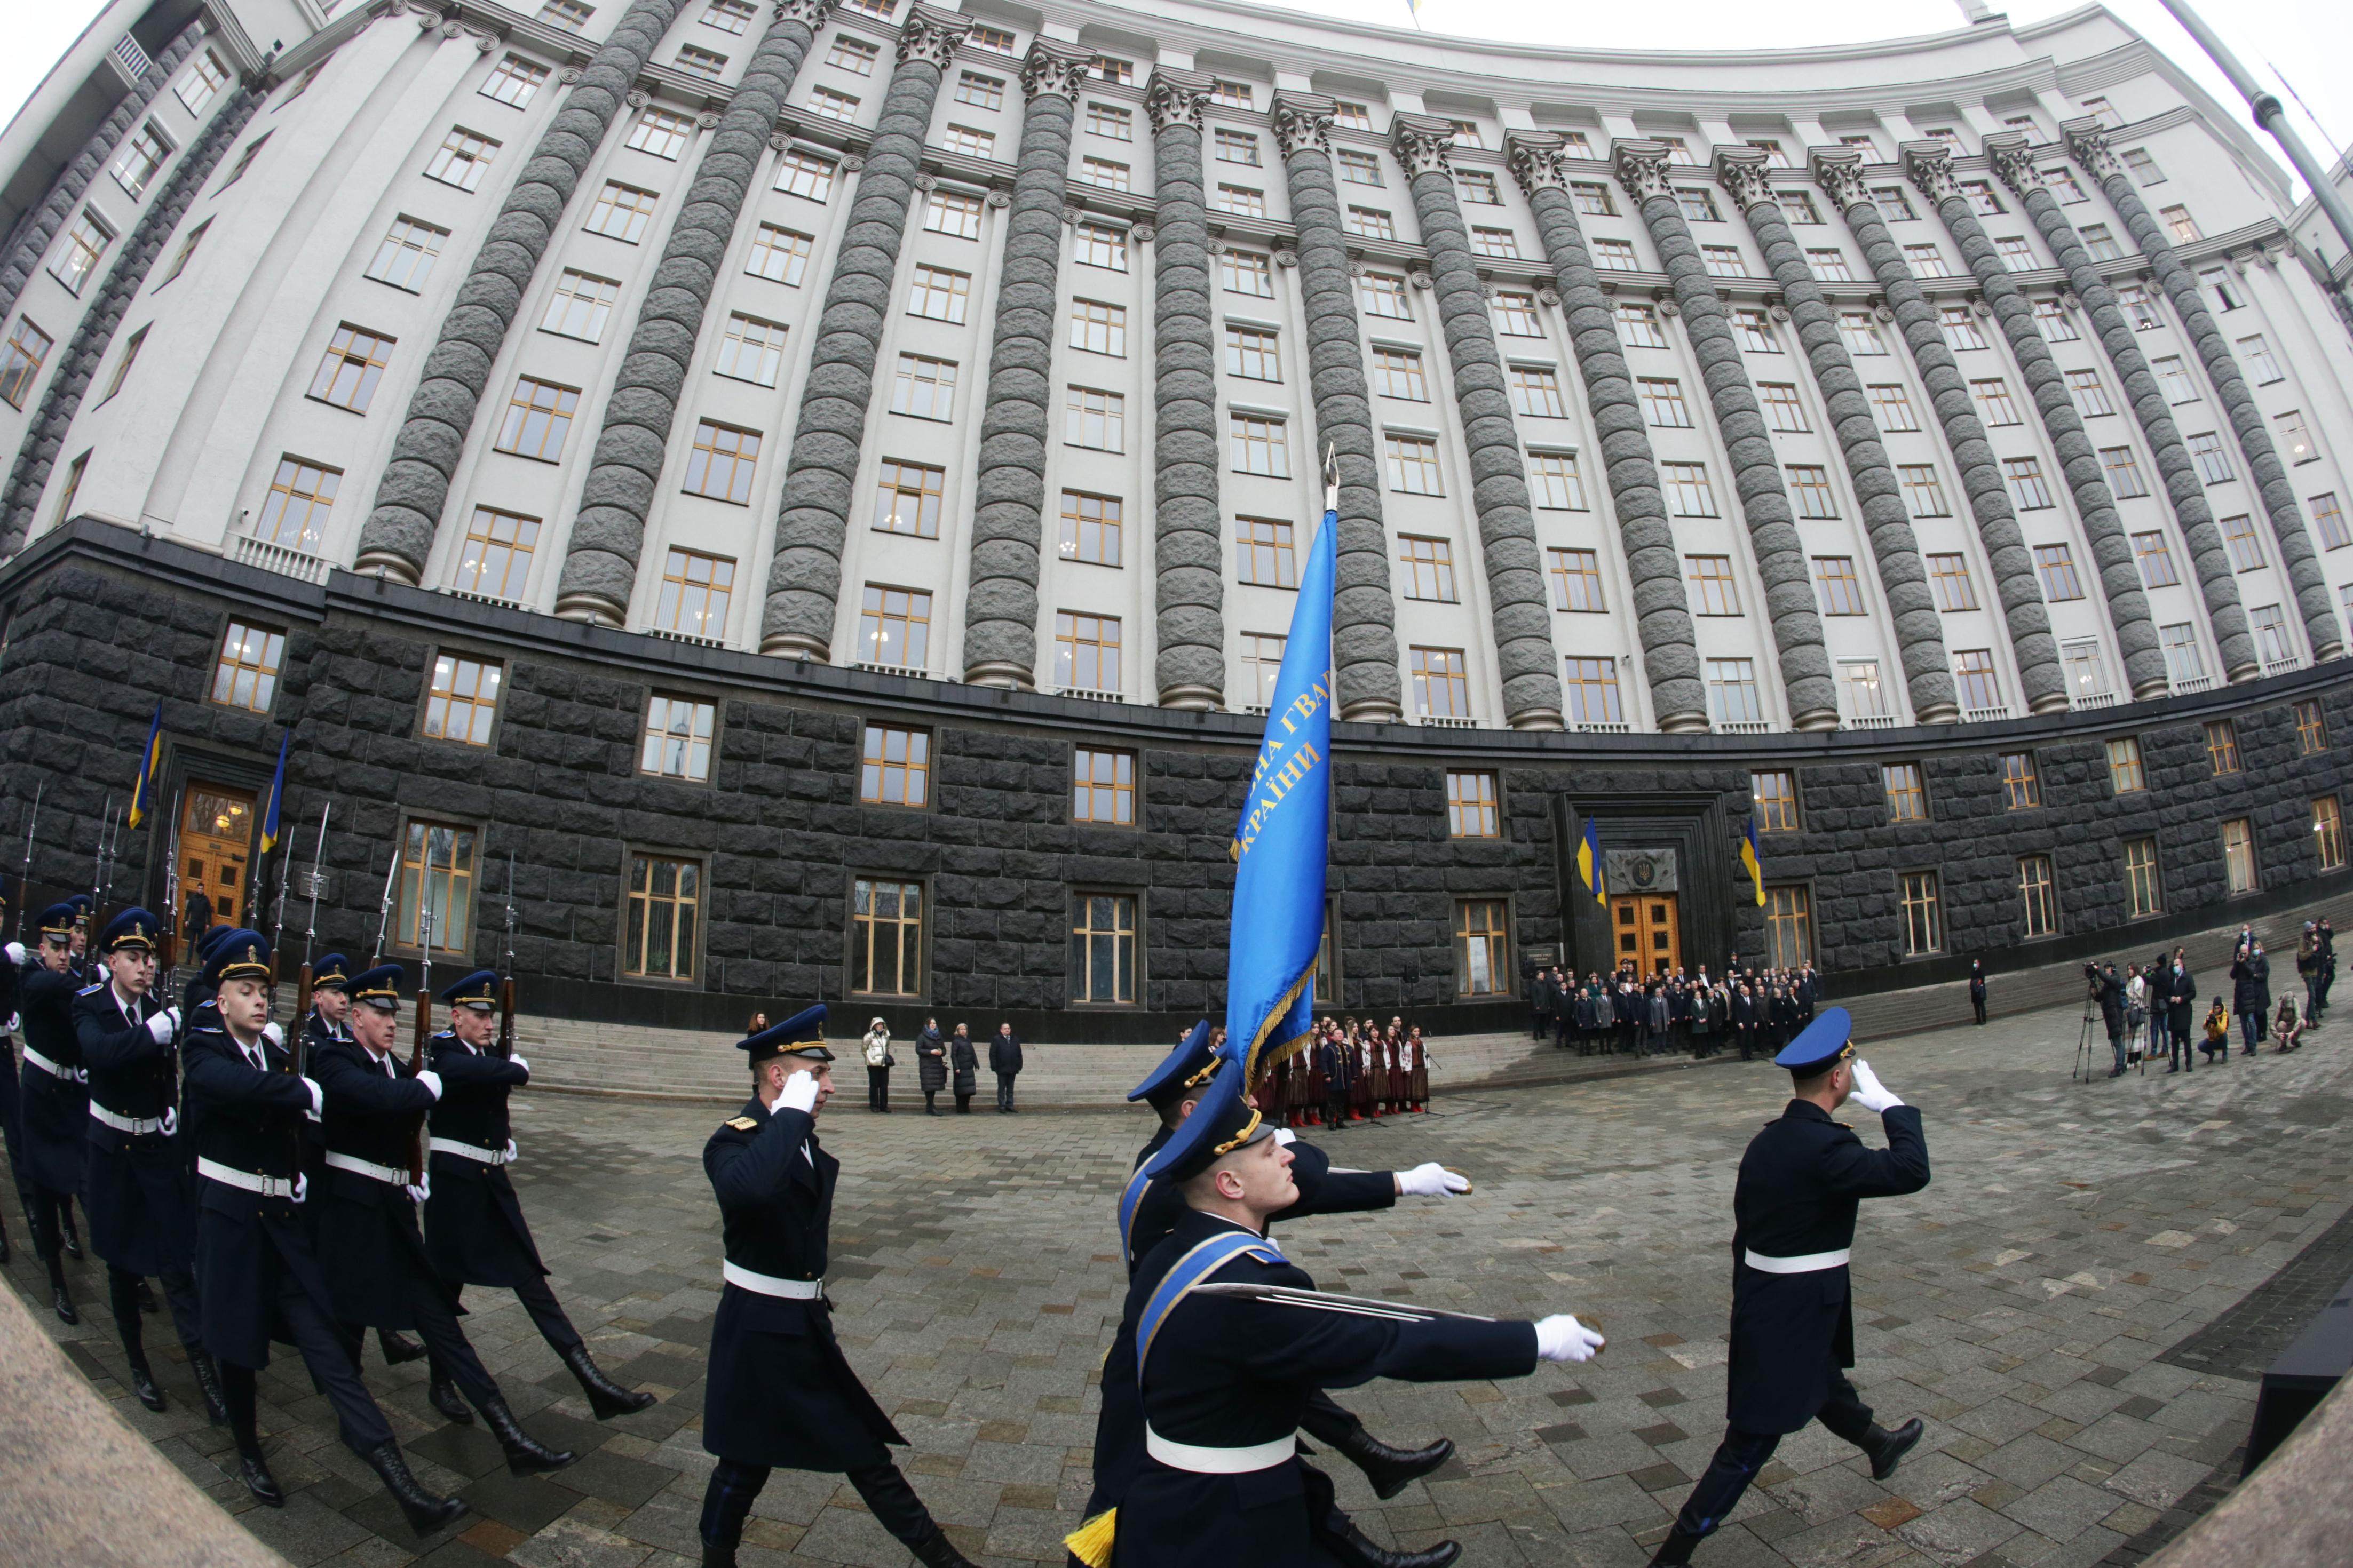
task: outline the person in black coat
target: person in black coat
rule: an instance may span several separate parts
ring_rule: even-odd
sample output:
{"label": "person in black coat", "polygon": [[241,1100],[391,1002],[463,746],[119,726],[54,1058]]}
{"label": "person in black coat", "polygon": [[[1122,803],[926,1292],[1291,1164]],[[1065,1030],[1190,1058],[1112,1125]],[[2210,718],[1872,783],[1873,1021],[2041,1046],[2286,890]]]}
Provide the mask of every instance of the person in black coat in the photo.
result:
{"label": "person in black coat", "polygon": [[[1885,1089],[1852,1049],[1851,1019],[1843,1008],[1827,1008],[1776,1060],[1792,1073],[1794,1095],[1781,1115],[1751,1140],[1739,1166],[1734,1200],[1733,1289],[1726,1435],[1653,1558],[1652,1568],[1684,1568],[1697,1544],[1723,1522],[1784,1436],[1816,1420],[1867,1455],[1874,1479],[1884,1480],[1924,1432],[1916,1417],[1891,1432],[1878,1426],[1844,1372],[1854,1364],[1850,1258],[1860,1200],[1920,1192],[1931,1179],[1920,1113]],[[1848,1100],[1881,1115],[1889,1147],[1873,1152],[1832,1115]]]}
{"label": "person in black coat", "polygon": [[817,1141],[816,1118],[833,1093],[830,1053],[821,1039],[827,1008],[820,1004],[737,1044],[747,1054],[755,1090],[740,1114],[721,1124],[706,1143],[702,1162],[721,1210],[724,1247],[724,1283],[713,1323],[706,1382],[702,1446],[719,1459],[708,1482],[699,1526],[704,1568],[733,1568],[745,1522],[774,1467],[845,1474],[876,1520],[930,1568],[973,1568],[928,1513],[887,1450],[906,1442],[859,1379],[837,1343],[824,1287],[829,1224],[840,1163]]}
{"label": "person in black coat", "polygon": [[228,1421],[240,1459],[239,1479],[259,1502],[282,1508],[283,1495],[267,1465],[259,1436],[255,1373],[268,1364],[273,1336],[291,1342],[336,1415],[342,1441],[375,1469],[415,1531],[425,1535],[456,1520],[467,1505],[426,1490],[412,1476],[386,1420],[369,1394],[332,1318],[332,1299],[301,1211],[318,1194],[302,1173],[306,1126],[319,1117],[324,1095],[268,1029],[272,979],[266,938],[233,929],[204,969],[218,1003],[190,1022],[182,1050],[199,1191],[195,1223],[197,1284],[205,1342],[218,1363]]}
{"label": "person in black coat", "polygon": [[1540,1042],[1545,1038],[1550,1027],[1558,999],[1557,990],[1548,971],[1538,969],[1530,982],[1528,992],[1532,1017],[1533,1037]]}
{"label": "person in black coat", "polygon": [[997,1080],[997,1109],[1001,1113],[1012,1113],[1016,1109],[1014,1102],[1014,1080],[1023,1068],[1022,1042],[1013,1032],[1009,1023],[1001,1022],[997,1034],[991,1037],[988,1048],[989,1067]]}
{"label": "person in black coat", "polygon": [[1973,1011],[1975,1025],[1982,1026],[1987,1021],[1988,981],[1980,960],[1972,959],[1968,986],[1968,998]]}
{"label": "person in black coat", "polygon": [[79,985],[72,973],[72,943],[77,912],[69,901],[51,905],[39,916],[36,954],[21,967],[16,1006],[24,1033],[19,1108],[22,1123],[27,1217],[37,1252],[47,1269],[56,1316],[69,1325],[80,1321],[62,1269],[65,1256],[80,1257],[80,1247],[70,1227],[70,1206],[81,1190],[89,1126],[87,1078],[70,1012]]}
{"label": "person in black coat", "polygon": [[1737,1041],[1741,1059],[1747,1062],[1753,1059],[1757,1036],[1757,1003],[1746,982],[1740,982],[1732,995],[1729,1005],[1729,1019]]}
{"label": "person in black coat", "polygon": [[417,1211],[430,1197],[430,1172],[422,1185],[412,1185],[410,1163],[417,1157],[425,1120],[446,1089],[438,1072],[428,1067],[413,1072],[396,1051],[403,966],[388,963],[353,979],[352,1040],[329,1043],[312,1051],[310,1076],[322,1087],[327,1168],[317,1224],[317,1252],[351,1361],[357,1366],[365,1327],[417,1330],[435,1360],[481,1414],[515,1476],[555,1470],[575,1461],[578,1455],[542,1446],[522,1427],[457,1321],[463,1310],[434,1265],[418,1224]]}
{"label": "person in black coat", "polygon": [[946,1047],[934,1018],[927,1017],[914,1043],[919,1079],[918,1088],[924,1096],[927,1115],[937,1116],[935,1094],[945,1088],[948,1080]]}
{"label": "person in black coat", "polygon": [[2168,963],[2162,966],[2155,987],[2152,1005],[2159,996],[2168,1012],[2168,1070],[2194,1070],[2196,982],[2187,964],[2185,949],[2177,946]]}
{"label": "person in black coat", "polygon": [[977,1054],[965,1024],[958,1023],[948,1043],[949,1063],[953,1076],[953,1087],[957,1114],[969,1114],[971,1101],[976,1090]]}
{"label": "person in black coat", "polygon": [[2238,946],[2230,973],[2233,983],[2232,1011],[2240,1019],[2245,1055],[2253,1056],[2264,1037],[2272,1000],[2268,984],[2270,967],[2260,941],[2248,934]]}
{"label": "person in black coat", "polygon": [[2126,1070],[2125,1016],[2124,984],[2112,961],[2103,964],[2085,964],[2084,972],[2108,1037],[2114,1059],[2109,1078],[2121,1077]]}

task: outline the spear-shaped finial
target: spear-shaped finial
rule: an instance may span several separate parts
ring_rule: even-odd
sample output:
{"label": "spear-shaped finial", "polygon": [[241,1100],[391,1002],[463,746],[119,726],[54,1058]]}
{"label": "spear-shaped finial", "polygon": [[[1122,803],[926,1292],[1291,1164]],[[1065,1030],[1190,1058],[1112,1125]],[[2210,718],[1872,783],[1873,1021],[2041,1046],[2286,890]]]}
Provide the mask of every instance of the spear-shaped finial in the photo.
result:
{"label": "spear-shaped finial", "polygon": [[1336,513],[1339,481],[1335,444],[1327,444],[1323,467],[1323,475],[1325,485],[1326,510]]}

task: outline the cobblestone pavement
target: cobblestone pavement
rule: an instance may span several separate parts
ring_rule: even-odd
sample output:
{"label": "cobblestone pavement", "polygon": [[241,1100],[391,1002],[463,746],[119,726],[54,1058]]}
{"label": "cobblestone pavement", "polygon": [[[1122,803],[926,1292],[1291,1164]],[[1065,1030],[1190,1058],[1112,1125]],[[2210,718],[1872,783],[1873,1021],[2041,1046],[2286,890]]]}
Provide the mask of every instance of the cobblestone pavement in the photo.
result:
{"label": "cobblestone pavement", "polygon": [[[2052,1568],[2136,1557],[2239,1444],[2253,1409],[2251,1382],[2162,1360],[2324,1234],[2353,1201],[2353,1060],[2334,1024],[2300,1052],[2168,1077],[2071,1083],[2073,1008],[1875,1046],[1869,1054],[1890,1086],[1924,1109],[1936,1179],[1923,1194],[1867,1205],[1857,1247],[1858,1384],[1886,1421],[1924,1416],[1928,1437],[1886,1485],[1819,1426],[1788,1439],[1702,1564]],[[1340,1494],[1377,1538],[1411,1544],[1458,1536],[1472,1564],[1641,1564],[1721,1434],[1731,1189],[1739,1148],[1784,1100],[1783,1075],[1736,1062],[1640,1079],[1452,1097],[1437,1114],[1330,1138],[1338,1163],[1388,1168],[1440,1157],[1478,1178],[1472,1197],[1285,1228],[1285,1249],[1331,1287],[1499,1315],[1571,1310],[1599,1317],[1613,1343],[1599,1362],[1499,1384],[1376,1384],[1344,1396],[1389,1439],[1454,1438],[1460,1457],[1384,1507],[1339,1463]],[[535,1433],[591,1452],[552,1479],[509,1479],[489,1437],[431,1415],[421,1366],[365,1368],[423,1476],[474,1505],[458,1530],[419,1542],[345,1449],[296,1361],[282,1355],[263,1378],[264,1424],[289,1507],[258,1510],[227,1475],[227,1435],[205,1425],[184,1367],[158,1361],[173,1409],[153,1416],[127,1397],[97,1275],[79,1283],[85,1326],[57,1325],[26,1247],[6,1272],[127,1419],[293,1563],[623,1568],[691,1562],[706,1458],[698,1441],[702,1368],[719,1270],[715,1213],[697,1161],[710,1110],[528,1094],[518,1099],[519,1184],[561,1294],[607,1368],[663,1397],[646,1413],[599,1426],[510,1296],[474,1290],[468,1330]],[[1096,1370],[1122,1299],[1110,1222],[1116,1183],[1146,1128],[1134,1114],[871,1118],[850,1084],[822,1126],[847,1169],[835,1218],[833,1289],[849,1353],[912,1441],[904,1466],[965,1552],[993,1563],[1053,1562],[1086,1494]],[[780,1471],[759,1505],[744,1563],[906,1563],[839,1479]]]}

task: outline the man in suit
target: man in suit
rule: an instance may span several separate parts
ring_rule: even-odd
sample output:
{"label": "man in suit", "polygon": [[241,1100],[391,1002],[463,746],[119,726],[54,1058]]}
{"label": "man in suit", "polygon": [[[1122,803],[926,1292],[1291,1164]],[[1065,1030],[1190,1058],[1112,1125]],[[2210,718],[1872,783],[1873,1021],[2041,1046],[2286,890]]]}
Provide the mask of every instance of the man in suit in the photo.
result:
{"label": "man in suit", "polygon": [[997,1033],[990,1039],[988,1050],[989,1066],[997,1079],[997,1110],[1001,1113],[1014,1113],[1014,1082],[1023,1065],[1022,1042],[1013,1032],[1009,1022],[1001,1022]]}
{"label": "man in suit", "polygon": [[2168,1070],[2194,1071],[2196,981],[2186,962],[2186,949],[2176,946],[2169,963],[2160,972],[2158,992],[2167,1012],[2169,1035]]}
{"label": "man in suit", "polygon": [[[1783,1437],[1816,1419],[1870,1458],[1874,1480],[1886,1479],[1924,1432],[1916,1417],[1892,1432],[1878,1426],[1845,1373],[1854,1363],[1849,1263],[1860,1200],[1919,1192],[1930,1179],[1920,1114],[1883,1088],[1865,1062],[1854,1058],[1846,1009],[1828,1008],[1775,1058],[1792,1074],[1794,1096],[1780,1116],[1752,1139],[1741,1161],[1735,1191],[1734,1279],[1726,1435],[1651,1562],[1651,1568],[1685,1568],[1697,1543],[1720,1526]],[[1849,1098],[1882,1116],[1889,1148],[1873,1152],[1832,1115]]]}
{"label": "man in suit", "polygon": [[831,1054],[821,1039],[826,1009],[821,1004],[738,1042],[749,1059],[755,1091],[738,1115],[721,1124],[706,1144],[703,1159],[722,1215],[725,1261],[707,1370],[702,1446],[718,1459],[708,1484],[699,1526],[703,1568],[732,1568],[750,1510],[776,1467],[846,1475],[877,1521],[908,1547],[926,1568],[973,1568],[918,1499],[885,1447],[906,1442],[860,1381],[838,1345],[824,1289],[829,1224],[840,1163],[818,1143],[816,1118],[832,1094]]}

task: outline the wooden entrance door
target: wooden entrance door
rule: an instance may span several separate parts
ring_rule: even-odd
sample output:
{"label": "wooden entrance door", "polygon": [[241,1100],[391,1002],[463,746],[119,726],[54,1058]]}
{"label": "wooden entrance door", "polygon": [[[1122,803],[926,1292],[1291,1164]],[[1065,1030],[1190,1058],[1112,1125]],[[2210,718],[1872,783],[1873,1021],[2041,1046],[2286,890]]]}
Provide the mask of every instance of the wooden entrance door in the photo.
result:
{"label": "wooden entrance door", "polygon": [[184,790],[174,893],[176,912],[185,916],[191,894],[201,891],[209,902],[213,924],[248,925],[248,871],[256,815],[256,793],[191,779]]}
{"label": "wooden entrance door", "polygon": [[1615,896],[1609,900],[1615,965],[1621,968],[1630,962],[1641,973],[1667,973],[1681,966],[1677,897],[1672,892]]}

